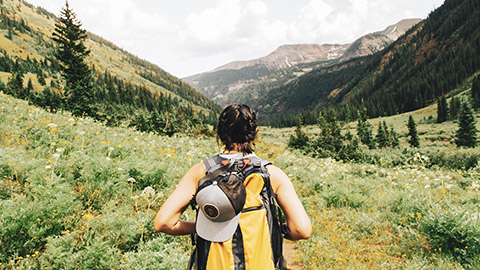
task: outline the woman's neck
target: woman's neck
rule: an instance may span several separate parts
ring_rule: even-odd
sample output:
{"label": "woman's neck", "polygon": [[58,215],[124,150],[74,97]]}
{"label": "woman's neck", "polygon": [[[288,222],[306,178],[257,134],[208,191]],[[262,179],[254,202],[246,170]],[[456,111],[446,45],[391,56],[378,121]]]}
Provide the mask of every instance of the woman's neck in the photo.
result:
{"label": "woman's neck", "polygon": [[[234,143],[232,149],[228,150],[224,148],[222,151],[222,154],[234,154],[243,153],[242,150],[242,145],[240,144],[235,143],[235,145]],[[250,147],[253,143],[254,142],[250,142]]]}
{"label": "woman's neck", "polygon": [[241,148],[241,146],[237,144],[234,144],[232,149],[228,150],[227,149],[223,149],[222,153],[225,154],[233,154],[242,153]]}
{"label": "woman's neck", "polygon": [[242,152],[235,149],[231,149],[233,150],[224,150],[223,149],[222,154],[235,154],[242,153]]}

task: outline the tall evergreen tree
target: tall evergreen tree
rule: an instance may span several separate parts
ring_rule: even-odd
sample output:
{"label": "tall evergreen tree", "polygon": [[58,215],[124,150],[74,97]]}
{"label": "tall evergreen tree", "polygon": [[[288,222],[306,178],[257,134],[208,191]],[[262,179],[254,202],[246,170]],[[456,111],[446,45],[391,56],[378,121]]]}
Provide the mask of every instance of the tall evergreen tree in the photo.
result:
{"label": "tall evergreen tree", "polygon": [[359,118],[357,120],[357,134],[360,139],[361,142],[366,145],[371,149],[375,148],[375,144],[372,133],[372,127],[370,123],[368,121],[367,111],[366,107],[362,105],[362,106],[358,113],[359,114]]}
{"label": "tall evergreen tree", "polygon": [[407,125],[408,129],[408,136],[410,137],[408,140],[408,141],[412,147],[419,147],[420,144],[416,127],[417,126],[412,116],[410,114]]}
{"label": "tall evergreen tree", "polygon": [[22,72],[18,72],[12,75],[14,76],[8,80],[7,85],[5,92],[5,93],[13,96],[17,98],[25,98],[24,93],[24,89],[23,84],[24,78]]}
{"label": "tall evergreen tree", "polygon": [[399,146],[400,143],[399,142],[398,134],[395,131],[393,127],[391,127],[391,129],[389,133],[389,139],[391,147],[395,148]]}
{"label": "tall evergreen tree", "polygon": [[75,115],[80,116],[84,115],[95,116],[97,108],[94,104],[94,100],[91,71],[84,59],[89,55],[90,51],[85,47],[84,42],[87,36],[85,30],[81,29],[81,24],[77,19],[75,14],[69,6],[67,1],[65,6],[61,11],[59,22],[55,26],[55,30],[53,34],[53,39],[56,43],[55,57],[61,64],[62,74],[66,82],[65,95],[65,107]]}
{"label": "tall evergreen tree", "polygon": [[457,119],[460,108],[461,103],[459,98],[457,97],[452,97],[449,104],[449,109],[450,119],[453,120]]}
{"label": "tall evergreen tree", "polygon": [[389,132],[388,127],[385,121],[383,121],[383,127],[382,125],[383,131],[385,134],[387,142],[387,145],[390,145],[390,130]]}
{"label": "tall evergreen tree", "polygon": [[448,105],[445,96],[441,96],[438,100],[437,119],[437,123],[441,123],[447,121],[448,117]]}
{"label": "tall evergreen tree", "polygon": [[387,146],[388,146],[388,140],[386,132],[385,134],[385,129],[381,122],[379,121],[377,133],[376,138],[376,143],[379,148],[383,148]]}
{"label": "tall evergreen tree", "polygon": [[34,89],[33,84],[31,80],[32,79],[29,79],[27,85],[27,87],[25,89],[25,94],[24,92],[25,98],[29,98],[29,97],[33,92]]}
{"label": "tall evergreen tree", "polygon": [[477,131],[475,123],[475,118],[471,107],[467,101],[462,103],[459,116],[459,128],[456,133],[455,143],[459,146],[471,147],[475,147],[477,143]]}

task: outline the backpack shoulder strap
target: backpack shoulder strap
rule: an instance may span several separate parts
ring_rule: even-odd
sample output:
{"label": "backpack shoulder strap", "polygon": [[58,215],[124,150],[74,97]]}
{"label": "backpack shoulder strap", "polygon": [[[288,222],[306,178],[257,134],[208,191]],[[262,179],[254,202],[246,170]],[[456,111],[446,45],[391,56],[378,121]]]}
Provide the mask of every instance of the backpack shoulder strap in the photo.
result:
{"label": "backpack shoulder strap", "polygon": [[254,156],[246,158],[249,159],[254,167],[258,168],[262,168],[262,172],[268,173],[268,172],[265,167],[268,165],[271,165],[272,163],[266,160],[264,160],[256,156]]}
{"label": "backpack shoulder strap", "polygon": [[268,223],[270,224],[269,228],[270,232],[273,257],[275,268],[276,269],[286,270],[287,268],[285,259],[283,255],[283,238],[285,233],[282,229],[283,216],[282,211],[277,202],[277,194],[274,192],[271,184],[270,175],[266,166],[273,164],[267,160],[263,160],[257,157],[256,156],[252,162],[254,167],[258,168],[262,172],[263,176],[265,182],[264,189],[266,197],[267,209],[268,207],[267,214]]}
{"label": "backpack shoulder strap", "polygon": [[225,159],[223,158],[218,155],[217,155],[203,161],[206,170],[206,174],[208,174],[214,171],[223,166],[221,161]]}

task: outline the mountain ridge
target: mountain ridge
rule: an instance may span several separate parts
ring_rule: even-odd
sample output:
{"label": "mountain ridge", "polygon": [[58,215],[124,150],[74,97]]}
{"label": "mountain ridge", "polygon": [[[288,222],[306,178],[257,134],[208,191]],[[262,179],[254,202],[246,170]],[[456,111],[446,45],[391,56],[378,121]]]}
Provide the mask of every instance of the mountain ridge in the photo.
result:
{"label": "mountain ridge", "polygon": [[[312,70],[335,62],[348,60],[352,58],[367,55],[380,50],[387,46],[402,34],[409,28],[421,21],[420,19],[406,19],[387,27],[383,30],[368,34],[361,37],[350,44],[293,44],[280,46],[275,50],[266,56],[251,60],[245,61],[235,61],[218,67],[211,71],[182,78],[211,99],[222,105],[235,101],[239,98],[237,95],[244,95],[243,90],[252,85],[275,80],[285,81],[281,78],[288,77],[291,79],[302,75]],[[241,100],[245,101],[245,97]]]}
{"label": "mountain ridge", "polygon": [[288,44],[280,46],[275,50],[266,56],[251,60],[241,61],[235,61],[216,68],[212,72],[223,70],[230,70],[228,69],[236,70],[259,64],[263,64],[272,70],[284,69],[300,63],[305,63],[323,60],[328,60],[336,58],[344,50],[349,47],[350,44]]}

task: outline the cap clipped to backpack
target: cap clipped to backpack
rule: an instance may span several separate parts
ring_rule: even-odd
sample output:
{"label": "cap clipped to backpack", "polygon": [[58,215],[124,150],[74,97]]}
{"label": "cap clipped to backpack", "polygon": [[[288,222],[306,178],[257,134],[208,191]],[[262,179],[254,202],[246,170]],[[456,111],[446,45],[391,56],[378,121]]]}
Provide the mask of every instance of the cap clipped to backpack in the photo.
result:
{"label": "cap clipped to backpack", "polygon": [[232,179],[236,177],[235,173],[224,177],[228,177],[228,181],[207,181],[199,185],[199,190],[196,195],[195,199],[199,209],[196,222],[196,231],[199,236],[206,240],[214,242],[224,242],[230,239],[236,231],[240,217],[241,212],[245,203],[246,192],[242,181],[233,181]]}

